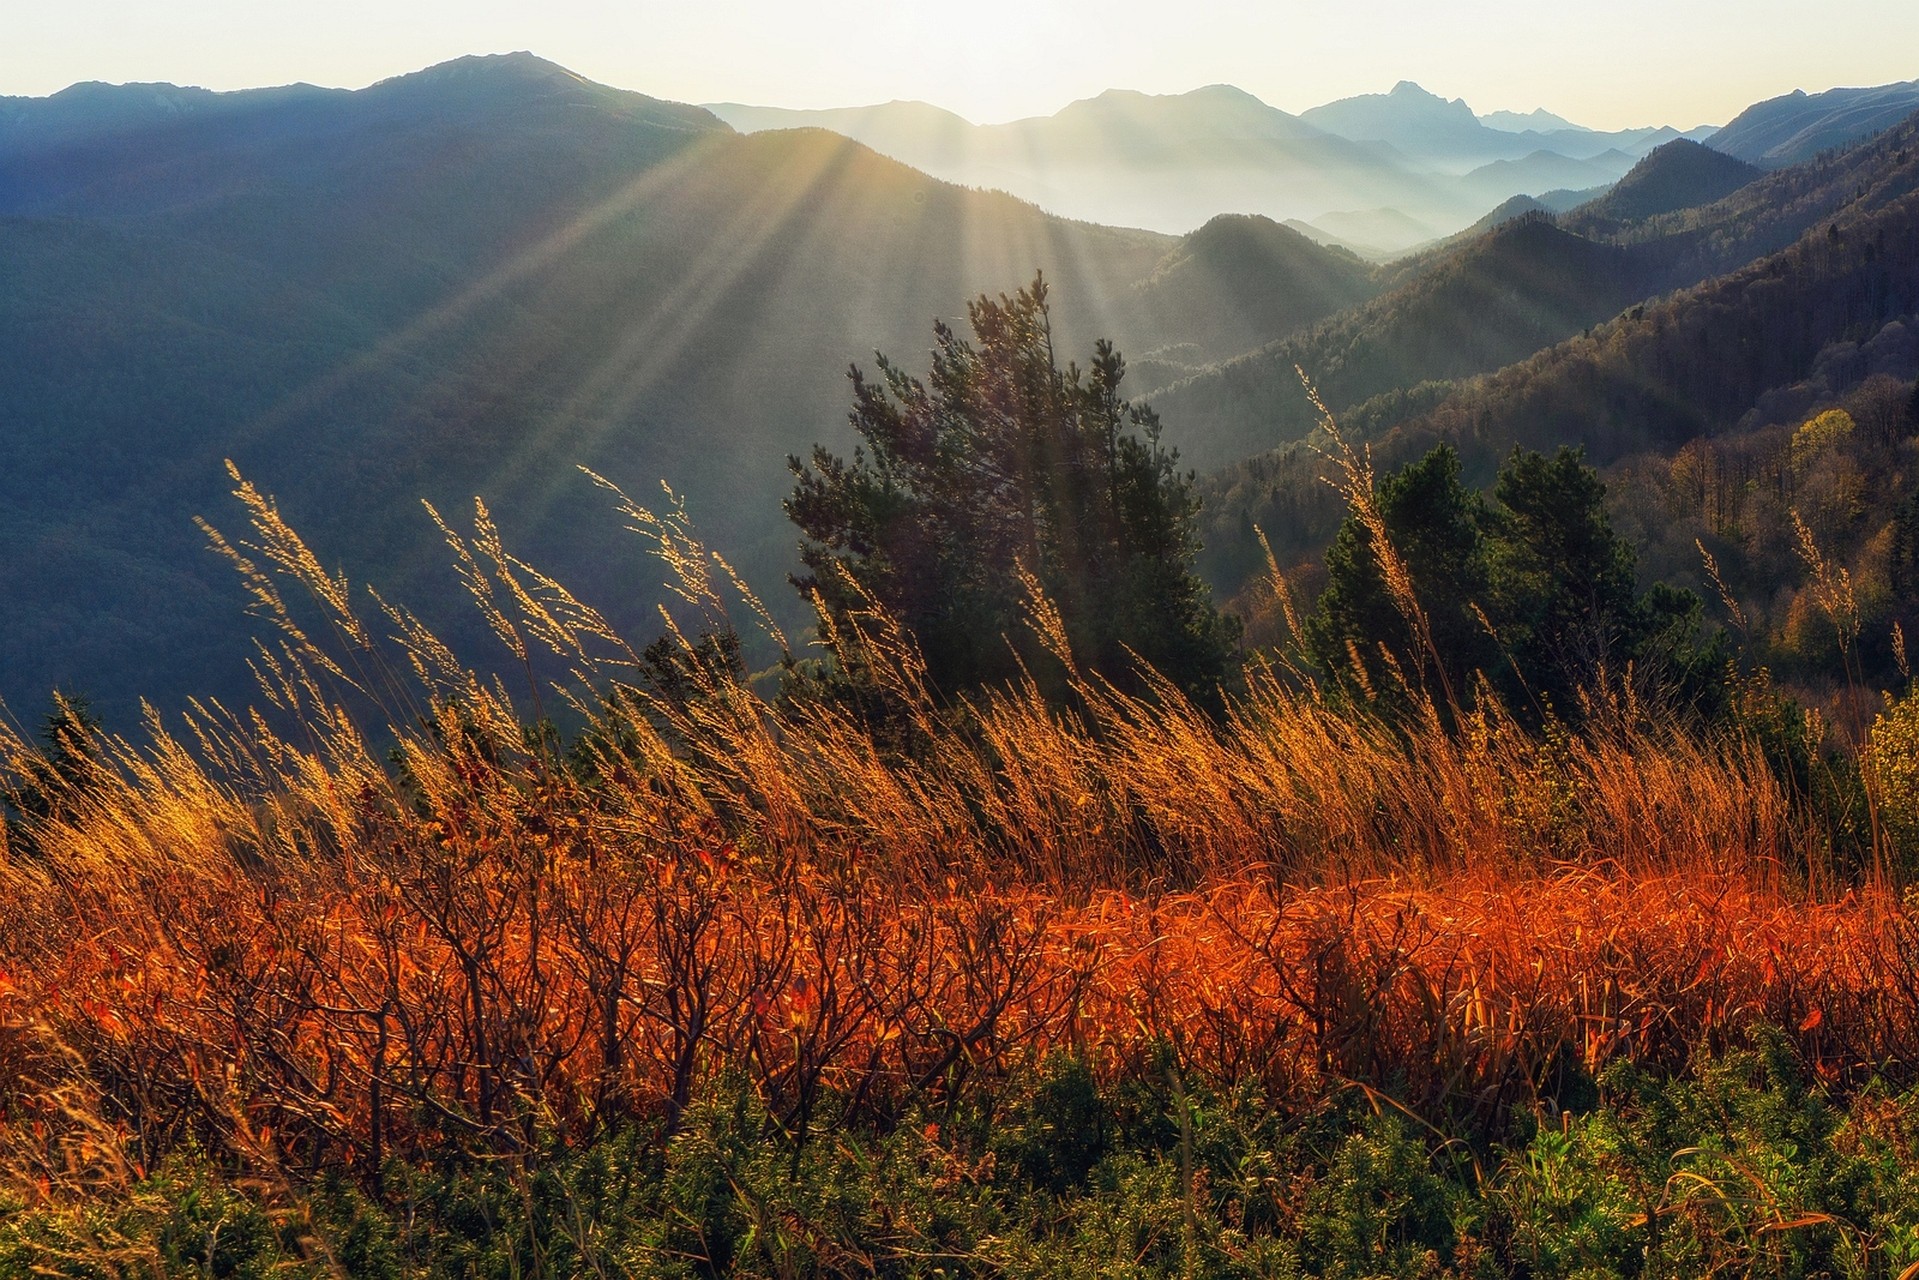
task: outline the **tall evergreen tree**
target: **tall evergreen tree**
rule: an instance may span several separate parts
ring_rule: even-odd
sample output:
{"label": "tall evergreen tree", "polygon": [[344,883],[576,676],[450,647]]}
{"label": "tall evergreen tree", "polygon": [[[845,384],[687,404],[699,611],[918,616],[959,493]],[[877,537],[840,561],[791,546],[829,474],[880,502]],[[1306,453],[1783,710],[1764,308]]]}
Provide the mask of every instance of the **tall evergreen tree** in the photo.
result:
{"label": "tall evergreen tree", "polygon": [[1429,672],[1436,660],[1443,687],[1464,693],[1472,671],[1486,667],[1494,657],[1491,640],[1472,610],[1486,595],[1488,572],[1482,527],[1487,519],[1483,500],[1462,486],[1460,458],[1450,446],[1442,445],[1378,483],[1376,500],[1386,533],[1409,572],[1434,653],[1428,653],[1386,585],[1371,533],[1359,519],[1347,518],[1325,554],[1329,580],[1306,624],[1307,650],[1314,663],[1343,681],[1360,675],[1352,667],[1356,655],[1367,683],[1376,692],[1393,688],[1389,664],[1408,676]]}
{"label": "tall evergreen tree", "polygon": [[54,692],[52,710],[43,717],[40,734],[43,750],[36,756],[15,763],[19,772],[11,779],[0,774],[0,824],[11,828],[5,839],[22,851],[34,848],[35,828],[41,823],[67,816],[78,801],[99,785],[104,772],[98,743],[102,726],[85,696]]}
{"label": "tall evergreen tree", "polygon": [[1662,585],[1638,591],[1634,550],[1613,530],[1604,505],[1605,487],[1577,450],[1562,449],[1552,456],[1516,449],[1500,471],[1490,503],[1462,487],[1458,455],[1444,444],[1380,482],[1375,495],[1382,524],[1406,570],[1427,626],[1428,653],[1392,598],[1364,522],[1348,516],[1327,553],[1328,581],[1306,625],[1307,654],[1337,683],[1362,683],[1386,697],[1397,687],[1389,666],[1409,678],[1425,678],[1429,693],[1464,698],[1481,672],[1515,705],[1576,717],[1580,692],[1627,677],[1659,686],[1671,703],[1712,714],[1723,699],[1724,641],[1703,635],[1703,612],[1695,595]]}
{"label": "tall evergreen tree", "polygon": [[1238,624],[1212,607],[1208,588],[1195,572],[1197,498],[1150,409],[1128,404],[1119,394],[1125,363],[1109,342],[1097,343],[1088,370],[1056,366],[1045,282],[1038,277],[1012,297],[979,298],[968,307],[972,341],[937,323],[931,369],[923,382],[879,355],[877,381],[854,369],[852,422],[862,441],[850,461],[817,446],[809,460],[789,459],[797,483],[785,510],[806,537],[801,554],[809,573],[795,582],[839,622],[870,598],[888,609],[915,635],[937,688],[950,695],[1014,677],[1022,666],[1044,670],[1025,622],[1027,603],[1015,569],[1023,566],[1036,577],[1056,606],[1080,668],[1137,688],[1142,660],[1189,692],[1210,699],[1236,663]]}
{"label": "tall evergreen tree", "polygon": [[1614,532],[1604,506],[1605,486],[1577,449],[1561,448],[1552,456],[1516,449],[1501,469],[1495,487],[1490,530],[1491,597],[1487,605],[1518,665],[1563,711],[1572,694],[1602,670],[1617,672],[1630,658],[1637,637],[1635,552]]}

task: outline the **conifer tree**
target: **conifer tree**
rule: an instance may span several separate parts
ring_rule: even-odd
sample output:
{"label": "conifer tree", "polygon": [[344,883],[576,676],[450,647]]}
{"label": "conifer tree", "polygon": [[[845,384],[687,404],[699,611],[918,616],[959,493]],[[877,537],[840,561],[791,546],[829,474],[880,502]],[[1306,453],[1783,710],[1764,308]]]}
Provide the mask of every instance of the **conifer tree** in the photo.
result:
{"label": "conifer tree", "polygon": [[1125,362],[1108,341],[1097,342],[1088,369],[1056,365],[1046,283],[1039,277],[1012,297],[979,298],[968,306],[972,341],[937,323],[931,369],[923,381],[879,355],[877,380],[854,368],[852,422],[862,442],[850,461],[817,446],[809,460],[789,459],[797,483],[784,508],[805,537],[801,555],[809,573],[795,582],[837,623],[869,598],[885,607],[914,634],[938,691],[951,695],[1013,678],[1023,669],[1051,674],[1026,623],[1027,600],[1017,570],[1030,571],[1057,608],[1077,666],[1127,687],[1139,687],[1142,661],[1201,699],[1210,701],[1236,664],[1238,624],[1212,607],[1208,588],[1195,572],[1197,498],[1150,409],[1130,404],[1119,395]]}
{"label": "conifer tree", "polygon": [[1444,678],[1441,687],[1465,691],[1471,673],[1492,663],[1491,639],[1472,610],[1487,598],[1488,570],[1482,527],[1487,519],[1483,500],[1462,486],[1460,458],[1450,446],[1442,445],[1378,483],[1377,506],[1386,531],[1409,574],[1435,653],[1421,653],[1410,624],[1389,592],[1370,533],[1359,519],[1346,519],[1326,552],[1328,583],[1306,625],[1307,652],[1317,666],[1344,679],[1351,674],[1355,655],[1364,668],[1367,684],[1377,693],[1393,688],[1389,664],[1407,675],[1422,672],[1436,658]]}
{"label": "conifer tree", "polygon": [[1418,651],[1412,630],[1389,595],[1364,522],[1349,515],[1326,554],[1328,581],[1305,628],[1308,654],[1335,682],[1390,698],[1401,681],[1429,678],[1428,693],[1450,692],[1464,700],[1480,672],[1517,708],[1576,719],[1581,693],[1631,678],[1644,689],[1657,688],[1672,705],[1715,716],[1724,702],[1723,675],[1728,654],[1722,635],[1705,636],[1698,597],[1661,584],[1639,591],[1633,548],[1614,531],[1604,505],[1605,486],[1577,449],[1562,448],[1551,456],[1517,448],[1500,470],[1490,503],[1463,488],[1458,457],[1450,446],[1442,445],[1378,483],[1376,499],[1382,524],[1410,578],[1433,653]]}

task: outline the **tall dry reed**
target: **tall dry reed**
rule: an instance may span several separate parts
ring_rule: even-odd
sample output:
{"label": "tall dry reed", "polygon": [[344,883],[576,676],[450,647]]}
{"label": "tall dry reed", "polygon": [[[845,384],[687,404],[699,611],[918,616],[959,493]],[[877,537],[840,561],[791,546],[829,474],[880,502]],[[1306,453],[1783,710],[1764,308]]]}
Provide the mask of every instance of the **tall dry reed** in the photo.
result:
{"label": "tall dry reed", "polygon": [[[121,1179],[188,1139],[274,1177],[345,1166],[374,1181],[384,1163],[449,1145],[526,1158],[545,1140],[642,1119],[671,1128],[702,1084],[723,1071],[747,1076],[788,1140],[949,1104],[1061,1048],[1123,1073],[1172,1048],[1182,1072],[1288,1091],[1395,1082],[1405,1106],[1465,1124],[1537,1098],[1566,1063],[1593,1070],[1619,1055],[1672,1060],[1761,1019],[1794,1029],[1812,1062],[1835,1078],[1900,1062],[1919,1025],[1915,925],[1883,888],[1819,902],[1795,879],[1822,837],[1745,740],[1699,741],[1653,715],[1592,716],[1595,730],[1541,739],[1489,698],[1388,722],[1324,697],[1296,673],[1260,664],[1216,719],[1161,681],[1137,695],[1077,676],[1070,710],[1048,703],[1034,681],[938,707],[910,639],[875,608],[829,638],[839,662],[865,672],[912,723],[911,746],[878,743],[857,714],[827,700],[782,705],[719,662],[686,661],[690,691],[667,697],[635,683],[646,660],[588,605],[507,551],[482,507],[468,535],[441,524],[477,605],[526,672],[564,669],[538,696],[568,704],[585,729],[574,759],[525,724],[532,695],[475,673],[407,611],[370,596],[365,612],[254,488],[239,484],[253,534],[225,548],[275,637],[259,649],[260,711],[196,705],[176,729],[153,714],[141,739],[101,737],[92,771],[33,824],[9,831],[0,882],[0,1160],[24,1192]],[[734,603],[765,614],[672,507],[656,514],[620,496],[623,511],[673,573],[687,609],[666,623],[686,657]],[[43,776],[33,745],[6,731],[0,753],[13,777]]]}

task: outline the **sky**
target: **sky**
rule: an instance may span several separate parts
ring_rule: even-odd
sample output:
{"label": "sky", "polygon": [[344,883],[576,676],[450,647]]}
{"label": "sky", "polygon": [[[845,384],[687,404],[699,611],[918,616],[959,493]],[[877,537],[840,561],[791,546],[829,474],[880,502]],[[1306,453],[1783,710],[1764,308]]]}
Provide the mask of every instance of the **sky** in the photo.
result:
{"label": "sky", "polygon": [[1045,113],[1112,87],[1170,93],[1230,82],[1289,112],[1411,79],[1445,97],[1463,97],[1478,111],[1548,109],[1593,128],[1723,123],[1749,103],[1788,92],[1919,78],[1919,0],[1343,0],[1179,0],[625,0],[0,0],[0,94],[45,95],[80,80],[159,81],[226,89],[298,82],[353,88],[465,54],[529,50],[601,82],[675,100],[803,107],[855,105],[906,97],[932,101],[981,124]]}

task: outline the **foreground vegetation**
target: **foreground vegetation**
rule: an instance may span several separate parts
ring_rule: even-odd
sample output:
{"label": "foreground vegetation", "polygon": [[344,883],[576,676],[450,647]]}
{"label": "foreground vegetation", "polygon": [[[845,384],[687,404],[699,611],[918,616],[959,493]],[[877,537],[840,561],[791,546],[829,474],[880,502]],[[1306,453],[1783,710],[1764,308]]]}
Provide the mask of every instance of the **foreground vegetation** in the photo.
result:
{"label": "foreground vegetation", "polygon": [[297,1190],[285,1179],[219,1179],[212,1162],[175,1159],[104,1194],[0,1200],[0,1266],[10,1274],[353,1275],[1099,1275],[1319,1276],[1894,1275],[1919,1251],[1912,1168],[1916,1099],[1873,1090],[1840,1107],[1807,1079],[1785,1037],[1766,1035],[1751,1049],[1704,1062],[1691,1080],[1656,1078],[1622,1063],[1586,1085],[1593,1109],[1544,1116],[1491,1152],[1446,1142],[1362,1087],[1275,1104],[1250,1080],[1223,1087],[1183,1082],[1168,1051],[1162,1073],[1104,1085],[1079,1060],[1062,1056],[1003,1081],[988,1105],[916,1107],[885,1130],[859,1129],[793,1149],[765,1138],[778,1122],[746,1082],[721,1079],[704,1088],[673,1133],[643,1125],[512,1161],[446,1156],[423,1167],[392,1161],[377,1196],[335,1172]]}
{"label": "foreground vegetation", "polygon": [[1702,734],[1637,701],[1632,682],[1595,682],[1574,731],[1520,724],[1489,689],[1462,705],[1408,691],[1389,720],[1285,667],[1256,666],[1215,716],[1163,681],[1131,692],[1079,673],[1056,613],[1034,579],[1029,623],[1052,670],[951,703],[933,697],[917,647],[880,611],[842,610],[831,662],[862,677],[852,697],[779,697],[740,674],[725,636],[729,576],[674,514],[623,508],[680,580],[693,620],[644,653],[625,646],[596,612],[506,552],[484,511],[452,547],[477,603],[532,678],[558,663],[579,731],[568,747],[397,607],[369,618],[250,485],[254,537],[227,547],[281,640],[261,653],[262,713],[198,707],[177,734],[155,719],[140,743],[100,736],[69,709],[48,746],[6,741],[13,809],[0,876],[0,1266],[21,1274],[1117,1274],[1899,1274],[1919,1258],[1919,1199],[1908,1174],[1919,1117],[1909,1048],[1919,1027],[1919,915],[1899,898],[1903,848],[1834,838],[1838,764],[1779,765],[1793,717],[1761,684],[1737,684],[1727,727]]}
{"label": "foreground vegetation", "polygon": [[[686,606],[645,649],[505,546],[483,505],[465,534],[439,519],[464,585],[525,686],[479,674],[414,615],[329,574],[269,500],[241,480],[251,536],[212,535],[278,637],[258,655],[261,711],[197,704],[177,731],[154,714],[140,742],[105,735],[82,705],[58,702],[40,742],[0,737],[0,1265],[27,1274],[700,1274],[1901,1275],[1919,1270],[1919,1200],[1905,1173],[1919,1124],[1919,902],[1901,897],[1919,858],[1919,700],[1892,701],[1871,729],[1832,739],[1707,629],[1698,599],[1638,579],[1579,455],[1513,453],[1489,502],[1467,491],[1448,449],[1384,480],[1325,423],[1347,518],[1304,622],[1275,562],[1262,586],[1290,641],[1248,661],[1193,570],[1197,503],[1149,413],[1118,398],[1124,361],[1103,343],[1085,372],[1056,366],[1044,283],[970,310],[974,343],[941,326],[930,377],[854,378],[861,453],[795,460],[793,499],[823,651],[801,658],[726,562],[698,544],[676,505],[656,514],[613,492]],[[1834,626],[1857,637],[1856,596],[1805,529],[1806,560]],[[755,618],[782,661],[754,679],[736,619]]]}

